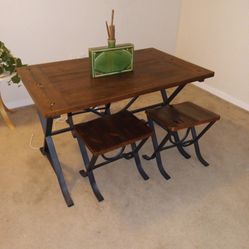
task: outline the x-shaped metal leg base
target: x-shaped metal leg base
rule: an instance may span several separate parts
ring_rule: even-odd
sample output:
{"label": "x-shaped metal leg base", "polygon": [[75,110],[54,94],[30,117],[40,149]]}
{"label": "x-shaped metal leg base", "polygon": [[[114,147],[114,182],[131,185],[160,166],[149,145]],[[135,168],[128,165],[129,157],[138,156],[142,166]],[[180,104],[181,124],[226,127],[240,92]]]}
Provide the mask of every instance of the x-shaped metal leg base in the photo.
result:
{"label": "x-shaped metal leg base", "polygon": [[73,206],[74,204],[69,192],[67,186],[63,173],[56,151],[52,138],[51,134],[52,130],[53,119],[51,118],[45,118],[38,112],[44,133],[45,138],[44,139],[44,146],[40,149],[43,155],[47,156],[56,175],[60,186],[60,188],[66,203],[68,207]]}
{"label": "x-shaped metal leg base", "polygon": [[144,180],[148,180],[150,178],[149,177],[144,170],[141,164],[140,158],[138,152],[147,139],[142,140],[138,146],[134,143],[131,144],[132,151],[128,153],[123,153],[123,148],[120,153],[120,154],[112,158],[110,158],[102,157],[106,160],[104,162],[97,164],[96,164],[98,157],[98,155],[93,155],[90,161],[88,155],[84,142],[79,138],[77,138],[78,143],[79,145],[83,160],[86,170],[80,170],[79,172],[82,177],[88,177],[90,184],[95,195],[98,201],[103,201],[104,199],[97,185],[93,172],[93,170],[100,167],[122,158],[130,158],[134,157],[137,169],[140,174]]}
{"label": "x-shaped metal leg base", "polygon": [[[171,178],[169,174],[166,171],[163,166],[161,157],[160,152],[161,151],[157,149],[161,147],[158,146],[157,138],[155,132],[154,125],[152,120],[148,120],[148,122],[149,126],[153,129],[152,140],[154,151],[154,152],[151,157],[147,156],[148,155],[143,155],[143,158],[147,160],[152,160],[150,159],[156,158],[157,165],[160,172],[165,179],[168,180]],[[167,134],[163,140],[162,140],[161,144],[164,143],[164,144],[166,143],[168,139]]]}
{"label": "x-shaped metal leg base", "polygon": [[[146,155],[142,155],[144,159],[149,160],[156,158],[158,168],[161,173],[167,181],[170,177],[165,170],[162,163],[160,153],[162,151],[170,148],[177,147],[178,151],[187,159],[191,157],[184,149],[184,148],[193,144],[194,146],[196,155],[198,159],[204,166],[208,166],[209,164],[202,156],[200,150],[199,144],[198,142],[199,140],[215,122],[210,122],[198,135],[196,132],[195,127],[192,127],[187,130],[186,134],[183,139],[180,140],[179,136],[177,132],[173,132],[166,130],[167,132],[166,136],[163,138],[159,145],[158,146],[157,138],[155,132],[154,123],[152,120],[148,120],[148,122],[150,126],[154,131],[152,137],[152,139],[154,151],[151,156]],[[190,130],[191,131],[192,137],[192,139],[186,141],[186,140]],[[171,144],[172,145],[166,146],[164,145],[170,140]]]}

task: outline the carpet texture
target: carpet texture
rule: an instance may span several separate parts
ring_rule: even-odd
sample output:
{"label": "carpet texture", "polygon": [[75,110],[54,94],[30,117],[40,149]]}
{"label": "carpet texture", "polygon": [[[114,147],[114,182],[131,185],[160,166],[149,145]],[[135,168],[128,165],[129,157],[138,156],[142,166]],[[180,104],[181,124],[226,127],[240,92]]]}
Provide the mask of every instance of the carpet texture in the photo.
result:
{"label": "carpet texture", "polygon": [[[17,128],[13,131],[9,130],[0,118],[0,195],[1,199],[0,212],[0,249],[7,249],[154,249],[248,249],[249,241],[249,117],[248,113],[194,86],[187,86],[175,100],[175,103],[190,100],[221,115],[221,120],[216,123],[200,141],[201,150],[204,158],[210,163],[210,167],[203,167],[195,156],[193,148],[186,149],[193,156],[188,160],[184,159],[175,148],[162,153],[162,159],[171,178],[168,182],[161,176],[156,166],[155,160],[149,161],[142,160],[143,167],[151,178],[145,182],[138,173],[133,160],[121,160],[95,171],[96,180],[105,200],[99,204],[93,194],[87,179],[81,177],[78,172],[83,166],[81,157],[77,143],[69,133],[53,137],[70,192],[75,204],[71,209],[66,206],[54,173],[47,159],[43,157],[38,149],[43,143],[42,130],[34,106],[17,109],[11,117]],[[160,102],[160,96],[157,92],[142,97],[134,105],[140,107],[146,104]],[[152,142],[148,141],[142,149],[139,155],[152,152]],[[58,129],[66,126],[63,117],[54,124]],[[77,122],[86,120],[95,116],[89,115],[76,117]],[[115,112],[127,102],[118,102],[112,107]],[[144,114],[138,114],[140,118],[145,118]],[[164,133],[157,127],[158,134]],[[33,133],[32,148],[30,142]]]}

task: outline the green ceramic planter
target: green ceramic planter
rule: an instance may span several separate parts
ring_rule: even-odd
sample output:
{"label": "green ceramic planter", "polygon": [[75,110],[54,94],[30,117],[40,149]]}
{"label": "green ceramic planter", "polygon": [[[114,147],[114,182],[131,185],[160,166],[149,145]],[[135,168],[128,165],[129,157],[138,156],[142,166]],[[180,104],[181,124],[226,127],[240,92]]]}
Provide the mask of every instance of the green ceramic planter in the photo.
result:
{"label": "green ceramic planter", "polygon": [[89,55],[91,67],[92,78],[100,77],[132,71],[133,69],[133,60],[134,48],[133,44],[125,44],[115,45],[115,40],[108,40],[108,47],[89,48]]}

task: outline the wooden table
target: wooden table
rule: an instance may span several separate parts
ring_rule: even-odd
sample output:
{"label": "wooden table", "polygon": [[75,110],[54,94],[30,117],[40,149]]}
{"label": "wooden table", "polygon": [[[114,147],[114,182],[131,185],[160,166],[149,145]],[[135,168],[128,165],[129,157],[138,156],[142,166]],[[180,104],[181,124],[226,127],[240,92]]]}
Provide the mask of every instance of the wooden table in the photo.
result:
{"label": "wooden table", "polygon": [[[99,115],[110,114],[110,103],[124,99],[131,98],[130,102],[123,108],[127,110],[140,95],[156,91],[161,91],[162,99],[162,103],[134,110],[132,112],[137,112],[142,111],[148,108],[169,104],[178,93],[188,84],[197,81],[203,81],[207,78],[215,76],[213,72],[153,48],[149,48],[135,51],[134,66],[134,72],[125,73],[96,79],[91,78],[89,61],[88,58],[69,60],[35,65],[19,68],[18,72],[37,108],[44,132],[44,145],[42,151],[49,159],[58,179],[63,195],[68,206],[72,206],[73,202],[68,191],[60,164],[52,138],[53,135],[72,130],[73,126],[72,115],[83,112],[91,111]],[[52,127],[53,123],[53,119],[62,114],[68,114],[68,121],[69,127],[64,129],[53,131]],[[173,93],[168,97],[165,89],[176,87]],[[103,114],[100,108],[94,108],[103,105],[105,106]]]}

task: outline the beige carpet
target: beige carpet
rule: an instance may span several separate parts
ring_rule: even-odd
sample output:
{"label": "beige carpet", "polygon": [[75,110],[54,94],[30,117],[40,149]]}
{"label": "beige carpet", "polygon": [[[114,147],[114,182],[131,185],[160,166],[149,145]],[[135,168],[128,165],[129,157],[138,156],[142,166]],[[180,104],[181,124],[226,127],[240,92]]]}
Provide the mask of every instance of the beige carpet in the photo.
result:
{"label": "beige carpet", "polygon": [[[221,114],[222,118],[203,138],[200,143],[204,158],[211,164],[208,168],[203,167],[196,158],[191,147],[187,149],[192,156],[189,160],[184,159],[175,149],[169,150],[162,154],[163,160],[172,179],[167,181],[160,175],[155,162],[142,160],[145,169],[151,179],[144,181],[137,172],[133,161],[122,160],[100,169],[96,170],[96,178],[105,200],[99,204],[93,194],[87,179],[83,179],[78,173],[82,166],[82,161],[76,142],[69,133],[55,137],[55,142],[64,172],[75,206],[67,208],[59,188],[57,180],[47,159],[35,148],[42,145],[42,133],[34,106],[19,109],[11,117],[17,127],[13,132],[6,127],[0,119],[0,165],[1,169],[0,178],[0,249],[121,249],[249,249],[249,117],[248,113],[193,86],[189,86],[177,97],[176,102],[190,100]],[[159,94],[152,94],[143,97],[136,105],[141,107],[145,103],[153,103],[159,100]],[[142,153],[152,152],[151,143],[149,142],[142,148]],[[56,123],[56,127],[62,127],[66,124],[62,120]],[[31,134],[35,134],[32,143],[33,149],[29,146]],[[116,110],[122,103],[119,103],[114,106]]]}

